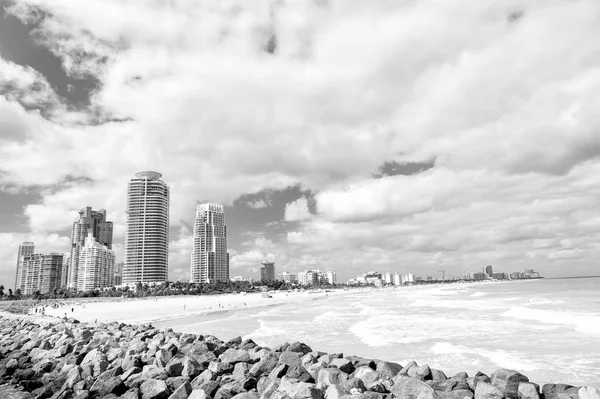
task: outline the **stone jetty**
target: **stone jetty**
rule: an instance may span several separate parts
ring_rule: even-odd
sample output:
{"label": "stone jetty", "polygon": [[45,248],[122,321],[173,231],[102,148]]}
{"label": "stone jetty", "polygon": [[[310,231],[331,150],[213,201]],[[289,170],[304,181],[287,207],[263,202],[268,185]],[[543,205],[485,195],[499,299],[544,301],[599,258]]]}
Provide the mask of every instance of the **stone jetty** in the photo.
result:
{"label": "stone jetty", "polygon": [[262,347],[251,340],[238,338],[225,342],[213,336],[177,333],[169,329],[159,330],[149,325],[128,325],[120,323],[84,324],[74,320],[41,322],[24,318],[7,318],[0,315],[0,398],[3,384],[8,388],[20,387],[24,397],[62,399],[267,399],[377,399],[396,398],[419,399],[600,399],[598,389],[560,384],[546,384],[541,388],[516,370],[498,369],[490,375],[480,373],[470,376],[463,372],[449,377],[442,371],[412,362],[403,366],[396,363],[336,353],[332,354],[317,351],[300,342],[282,344],[273,348]]}

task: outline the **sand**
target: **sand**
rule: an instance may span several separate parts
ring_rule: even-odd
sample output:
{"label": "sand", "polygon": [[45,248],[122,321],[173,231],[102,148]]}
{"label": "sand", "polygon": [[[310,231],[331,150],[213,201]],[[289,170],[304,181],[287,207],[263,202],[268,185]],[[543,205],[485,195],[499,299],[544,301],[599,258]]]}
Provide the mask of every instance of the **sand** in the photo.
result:
{"label": "sand", "polygon": [[97,301],[72,301],[64,303],[57,308],[46,307],[45,313],[47,317],[72,317],[82,322],[109,322],[114,321],[133,324],[141,324],[161,321],[178,318],[202,315],[229,310],[256,308],[282,304],[307,301],[312,299],[343,295],[351,291],[338,290],[327,292],[323,290],[315,292],[269,292],[270,298],[263,297],[260,293],[209,295],[195,295],[141,298],[130,299],[118,298],[103,298]]}

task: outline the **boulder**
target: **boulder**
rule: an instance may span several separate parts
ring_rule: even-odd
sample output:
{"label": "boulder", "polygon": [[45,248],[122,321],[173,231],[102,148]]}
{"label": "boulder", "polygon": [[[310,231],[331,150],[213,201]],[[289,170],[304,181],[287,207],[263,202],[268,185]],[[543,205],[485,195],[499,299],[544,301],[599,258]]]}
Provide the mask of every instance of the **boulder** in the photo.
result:
{"label": "boulder", "polygon": [[497,369],[491,376],[491,381],[492,385],[496,386],[504,392],[504,396],[511,399],[517,399],[518,395],[518,391],[519,383],[524,382],[529,382],[528,378],[518,372],[514,370],[504,369]]}
{"label": "boulder", "polygon": [[352,373],[355,369],[353,364],[349,359],[345,358],[335,358],[337,359],[332,359],[329,365],[335,367],[348,374]]}
{"label": "boulder", "polygon": [[381,375],[392,379],[402,370],[402,366],[398,363],[382,361],[378,361],[376,364],[376,371]]}
{"label": "boulder", "polygon": [[348,374],[336,368],[323,368],[319,370],[317,378],[317,387],[323,387],[327,388],[331,385],[338,385],[347,380],[348,378]]}
{"label": "boulder", "polygon": [[518,390],[517,395],[519,399],[540,399],[540,394],[539,396],[540,389],[538,385],[530,382],[520,382],[518,386]]}
{"label": "boulder", "polygon": [[170,377],[172,377],[181,376],[184,368],[184,362],[185,358],[183,357],[176,356],[171,359],[165,367],[165,370]]}
{"label": "boulder", "polygon": [[286,351],[303,353],[303,355],[312,352],[312,349],[307,345],[303,343],[297,342],[293,342],[290,346],[286,348]]}
{"label": "boulder", "polygon": [[251,359],[247,351],[248,350],[234,349],[228,349],[220,355],[219,358],[222,362],[233,364],[243,362],[247,362],[251,361]]}
{"label": "boulder", "polygon": [[398,397],[403,398],[426,399],[437,399],[438,397],[435,391],[427,384],[419,379],[407,377],[399,375],[394,380],[394,384],[391,388],[391,393]]}
{"label": "boulder", "polygon": [[475,399],[503,399],[505,393],[501,389],[487,382],[481,381],[477,383],[475,391]]}
{"label": "boulder", "polygon": [[436,392],[438,396],[439,399],[473,399],[474,397],[474,393],[469,389],[460,389],[449,392]]}
{"label": "boulder", "polygon": [[188,399],[189,396],[192,392],[192,388],[190,383],[186,381],[185,382],[175,389],[168,399]]}
{"label": "boulder", "polygon": [[165,381],[152,379],[149,379],[140,385],[141,399],[166,399],[170,396],[170,392]]}
{"label": "boulder", "polygon": [[282,377],[281,381],[277,391],[284,393],[291,398],[296,399],[323,399],[323,395],[321,390],[317,389],[316,385],[314,384],[303,382],[297,382],[293,380],[286,377]]}
{"label": "boulder", "polygon": [[[287,352],[282,352],[280,356],[279,357],[278,361],[280,364],[284,364],[290,366],[302,366],[303,364],[302,360],[301,359],[303,355],[301,353],[297,352],[285,351]],[[304,356],[308,356],[310,355],[306,355]]]}
{"label": "boulder", "polygon": [[565,399],[569,396],[565,392],[574,387],[572,385],[564,384],[544,384],[542,387],[542,392],[544,399]]}

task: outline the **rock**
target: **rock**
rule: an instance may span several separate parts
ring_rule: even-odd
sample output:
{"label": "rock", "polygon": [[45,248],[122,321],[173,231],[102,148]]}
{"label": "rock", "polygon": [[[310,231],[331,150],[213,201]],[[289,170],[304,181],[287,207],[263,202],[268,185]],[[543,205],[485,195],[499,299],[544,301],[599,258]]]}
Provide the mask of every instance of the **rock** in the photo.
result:
{"label": "rock", "polygon": [[174,377],[181,376],[184,368],[184,357],[173,357],[168,363],[165,367],[165,370],[170,377]]}
{"label": "rock", "polygon": [[571,385],[565,384],[544,384],[542,387],[542,392],[544,399],[566,399],[565,392],[570,389],[575,387]]}
{"label": "rock", "polygon": [[600,399],[600,391],[598,391],[598,389],[591,387],[581,387],[578,391],[579,398],[582,399]]}
{"label": "rock", "polygon": [[475,393],[475,399],[503,399],[505,393],[501,389],[487,382],[479,381],[476,386]]}
{"label": "rock", "polygon": [[435,391],[427,384],[419,379],[407,377],[399,375],[394,380],[394,384],[391,388],[391,393],[398,397],[403,398],[426,399],[437,399],[438,397]]}
{"label": "rock", "polygon": [[397,363],[382,361],[376,363],[376,370],[380,375],[385,376],[392,379],[402,370],[402,366]]}
{"label": "rock", "polygon": [[518,385],[517,395],[519,399],[540,399],[540,394],[539,396],[540,389],[538,385],[533,383],[527,382],[520,382]]}
{"label": "rock", "polygon": [[191,394],[192,390],[191,384],[186,381],[182,384],[176,389],[174,391],[169,397],[169,399],[188,399],[189,395]]}
{"label": "rock", "polygon": [[353,363],[349,360],[345,358],[335,358],[337,359],[332,359],[329,365],[335,367],[348,374],[352,373],[354,371],[354,367]]}
{"label": "rock", "polygon": [[259,399],[260,397],[260,395],[256,392],[243,392],[234,396],[232,399]]}
{"label": "rock", "polygon": [[312,352],[312,349],[307,345],[303,343],[297,342],[293,342],[290,346],[286,348],[286,351],[303,353],[303,355]]}
{"label": "rock", "polygon": [[232,372],[234,367],[232,364],[218,361],[211,361],[208,366],[208,370],[209,370],[216,374],[217,376],[225,374],[228,374]]}
{"label": "rock", "polygon": [[123,395],[122,395],[120,399],[139,399],[140,394],[139,393],[139,389],[135,388],[129,390]]}
{"label": "rock", "polygon": [[469,378],[466,380],[469,386],[469,388],[473,391],[475,391],[476,387],[480,381],[481,382],[491,383],[491,379],[487,376],[483,374],[481,375],[476,375],[475,377]]}
{"label": "rock", "polygon": [[193,390],[191,394],[189,395],[188,399],[209,399],[212,397],[205,393],[205,391],[201,390]]}
{"label": "rock", "polygon": [[232,349],[228,349],[218,357],[221,361],[226,363],[235,364],[241,362],[247,362],[251,361],[251,359],[247,351],[248,350]]}
{"label": "rock", "polygon": [[440,370],[435,369],[431,369],[431,379],[434,381],[444,381],[448,379],[448,378],[444,372]]}
{"label": "rock", "polygon": [[305,382],[314,383],[315,381],[314,377],[303,367],[299,365],[289,367],[286,373],[286,377],[295,379],[301,382]]}
{"label": "rock", "polygon": [[366,366],[362,366],[357,369],[354,373],[354,377],[361,380],[365,385],[372,384],[380,379],[380,375],[374,370]]}
{"label": "rock", "polygon": [[289,367],[287,364],[280,364],[274,369],[269,373],[268,378],[270,380],[278,379],[286,375],[287,371]]}
{"label": "rock", "polygon": [[140,385],[141,399],[166,399],[170,396],[170,392],[165,382],[161,380],[149,379]]}
{"label": "rock", "polygon": [[474,394],[471,390],[467,389],[459,389],[449,392],[436,392],[438,396],[439,399],[470,399],[474,398]]}
{"label": "rock", "polygon": [[111,394],[121,395],[127,391],[127,388],[123,382],[119,377],[110,377],[108,380],[97,379],[90,389],[90,394],[94,397],[102,397],[106,395]]}
{"label": "rock", "polygon": [[165,380],[167,386],[171,392],[173,392],[177,390],[181,385],[190,381],[185,377],[180,376],[178,377],[170,377]]}
{"label": "rock", "polygon": [[520,382],[529,382],[528,378],[521,374],[516,371],[507,369],[497,369],[491,376],[491,381],[492,385],[496,386],[504,392],[504,396],[511,399],[517,399],[518,395],[518,388]]}
{"label": "rock", "polygon": [[250,370],[249,373],[255,376],[255,377],[259,377],[263,375],[268,374],[274,369],[278,366],[278,360],[277,355],[269,354],[253,365]]}
{"label": "rock", "polygon": [[336,368],[323,368],[319,370],[317,381],[317,386],[321,388],[322,387],[328,388],[331,385],[338,385],[347,380],[348,378],[348,374]]}
{"label": "rock", "polygon": [[279,357],[278,361],[280,364],[284,364],[290,366],[302,366],[303,362],[301,360],[302,354],[298,352],[297,352],[285,351],[287,352],[282,352],[280,356]]}
{"label": "rock", "polygon": [[410,377],[417,378],[423,380],[431,380],[432,378],[431,370],[429,366],[427,365],[419,366],[415,364],[414,366],[410,368],[407,372],[407,375]]}
{"label": "rock", "polygon": [[322,399],[323,397],[322,392],[318,389],[317,389],[315,384],[308,383],[302,382],[296,382],[286,377],[283,377],[279,386],[278,389],[279,392],[283,392],[291,398],[296,399]]}
{"label": "rock", "polygon": [[258,392],[261,396],[259,397],[262,399],[267,399],[269,398],[278,390],[279,386],[279,380],[273,381],[262,379],[261,381],[262,383],[258,390]]}

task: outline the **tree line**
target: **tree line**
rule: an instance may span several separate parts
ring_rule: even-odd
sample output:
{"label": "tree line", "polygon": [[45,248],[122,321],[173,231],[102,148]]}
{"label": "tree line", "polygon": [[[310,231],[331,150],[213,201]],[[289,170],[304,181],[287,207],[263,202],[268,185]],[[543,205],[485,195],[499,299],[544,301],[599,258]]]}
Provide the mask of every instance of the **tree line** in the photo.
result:
{"label": "tree line", "polygon": [[[146,283],[137,283],[135,288],[115,286],[87,291],[78,291],[67,288],[56,288],[52,291],[44,293],[38,290],[29,295],[23,295],[20,289],[8,290],[8,296],[4,291],[4,286],[0,284],[0,300],[14,300],[33,299],[37,300],[52,299],[87,298],[117,297],[136,298],[154,296],[193,295],[212,295],[229,293],[252,292],[260,291],[265,288],[269,290],[287,290],[298,288],[298,285],[289,283],[279,280],[265,280],[256,282],[240,281],[233,281],[209,283],[173,282],[166,281],[160,284],[150,285]],[[326,283],[317,287],[326,288],[338,288],[342,285],[331,285]]]}

